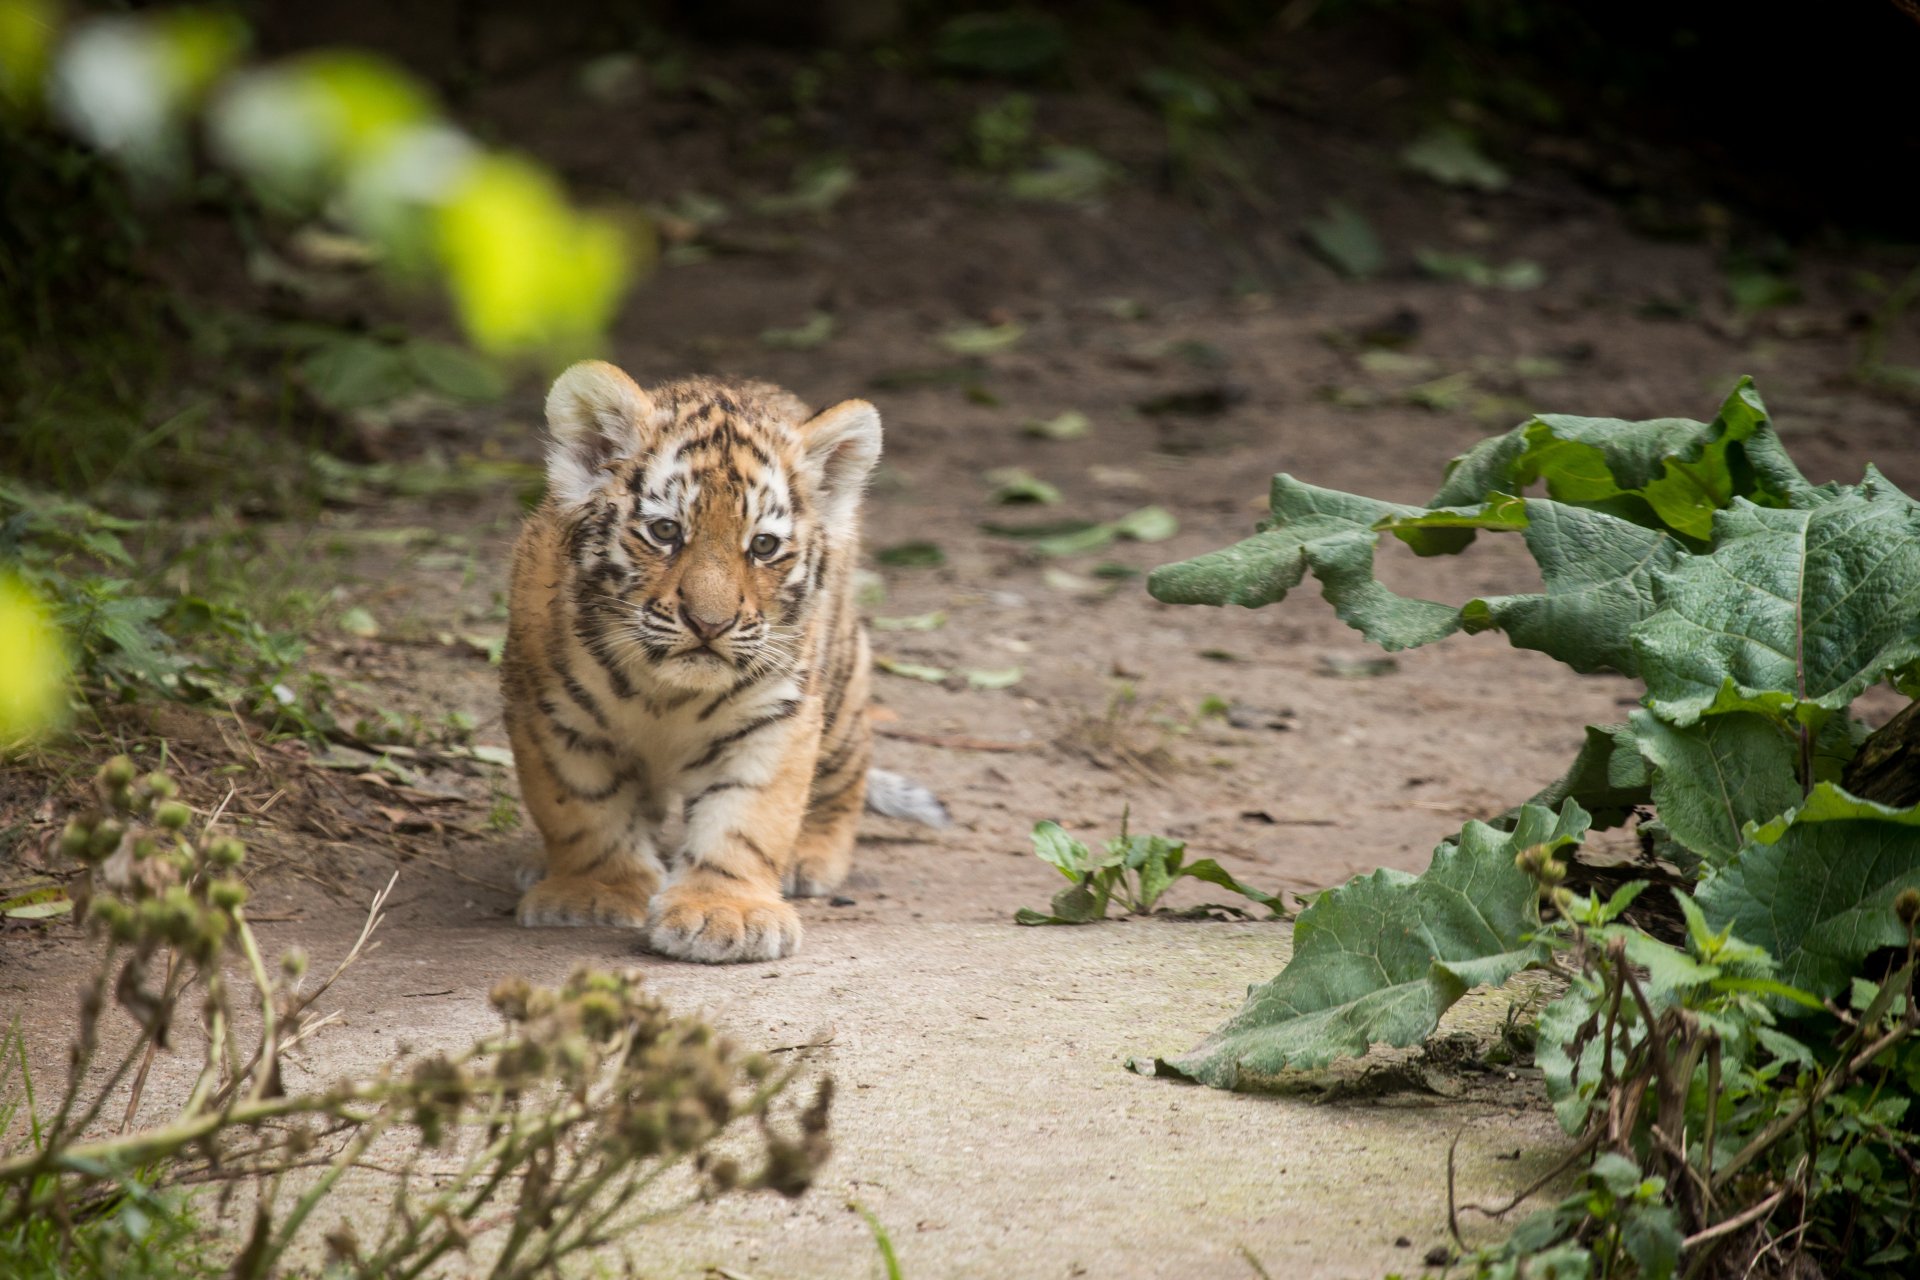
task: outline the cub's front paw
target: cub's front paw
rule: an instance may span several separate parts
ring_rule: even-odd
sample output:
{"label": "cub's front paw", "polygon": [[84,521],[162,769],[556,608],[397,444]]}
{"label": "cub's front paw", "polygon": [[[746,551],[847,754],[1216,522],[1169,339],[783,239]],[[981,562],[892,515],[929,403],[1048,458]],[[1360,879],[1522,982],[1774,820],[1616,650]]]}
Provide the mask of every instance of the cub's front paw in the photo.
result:
{"label": "cub's front paw", "polygon": [[684,883],[668,888],[656,898],[648,925],[648,947],[661,955],[705,963],[736,963],[778,959],[796,953],[802,939],[802,926],[796,910],[780,899],[745,893],[730,886],[717,889],[701,883]]}
{"label": "cub's front paw", "polygon": [[634,928],[645,927],[655,884],[642,880],[606,882],[576,877],[548,877],[530,886],[521,897],[517,917],[522,926],[582,926],[605,925]]}

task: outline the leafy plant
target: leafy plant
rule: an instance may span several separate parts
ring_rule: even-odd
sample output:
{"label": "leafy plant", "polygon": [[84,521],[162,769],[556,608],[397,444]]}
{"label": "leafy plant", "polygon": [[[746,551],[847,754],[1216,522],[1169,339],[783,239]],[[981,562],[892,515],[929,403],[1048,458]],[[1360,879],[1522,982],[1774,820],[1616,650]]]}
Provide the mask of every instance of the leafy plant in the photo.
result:
{"label": "leafy plant", "polygon": [[48,621],[71,653],[74,673],[83,691],[110,700],[152,695],[247,708],[272,729],[318,736],[333,730],[325,687],[295,675],[306,646],[298,613],[272,629],[238,601],[250,595],[256,608],[269,607],[262,595],[235,587],[201,594],[155,591],[162,574],[141,563],[126,542],[142,523],[112,516],[86,503],[0,482],[0,567],[41,603]]}
{"label": "leafy plant", "polygon": [[[1920,915],[1920,808],[1881,803],[1856,791],[1849,768],[1868,733],[1849,709],[1876,682],[1920,694],[1920,506],[1869,466],[1858,485],[1812,484],[1792,465],[1753,385],[1743,378],[1712,420],[1622,421],[1542,414],[1456,458],[1428,505],[1389,503],[1274,477],[1268,520],[1243,543],[1155,571],[1148,589],[1165,602],[1266,606],[1313,576],[1340,618],[1387,651],[1433,643],[1455,632],[1496,632],[1582,672],[1609,671],[1644,681],[1646,696],[1624,723],[1592,727],[1565,776],[1493,823],[1469,823],[1418,877],[1383,870],[1318,896],[1298,919],[1294,960],[1199,1047],[1139,1068],[1223,1087],[1255,1087],[1278,1072],[1423,1039],[1462,992],[1533,967],[1561,970],[1574,984],[1539,1020],[1539,1056],[1557,1112],[1585,1155],[1609,1151],[1644,1172],[1676,1215],[1671,1233],[1619,1166],[1599,1166],[1548,1237],[1588,1260],[1567,1275],[1668,1275],[1681,1257],[1695,1274],[1736,1238],[1750,1257],[1768,1245],[1775,1212],[1804,1215],[1791,1245],[1844,1270],[1909,1256],[1917,1179],[1901,1126],[1920,1081],[1910,1046],[1913,928]],[[1545,590],[1446,603],[1395,594],[1372,572],[1381,537],[1392,535],[1420,556],[1462,552],[1481,533],[1518,534],[1538,566]],[[1622,920],[1646,879],[1603,901],[1569,888],[1588,874],[1574,858],[1588,831],[1637,823],[1648,876],[1673,881],[1688,934],[1684,951]],[[1511,1275],[1512,1253],[1482,1256],[1485,1274]]]}
{"label": "leafy plant", "polygon": [[973,160],[983,169],[991,173],[1006,173],[1022,163],[1031,152],[1034,144],[1035,103],[1031,95],[1014,91],[978,109],[970,120],[968,130]]}
{"label": "leafy plant", "polygon": [[[760,1055],[744,1054],[699,1020],[675,1017],[642,991],[639,976],[579,970],[558,990],[507,978],[491,992],[503,1027],[455,1054],[408,1054],[313,1093],[287,1092],[280,1068],[288,1053],[327,1023],[314,1008],[377,929],[388,889],[376,897],[358,941],[324,981],[305,984],[306,955],[294,949],[270,966],[246,920],[243,846],[231,837],[189,833],[194,818],[166,774],[140,775],[125,756],[106,763],[96,777],[97,808],[69,821],[60,844],[85,866],[75,898],[103,955],[81,998],[67,1086],[49,1110],[40,1110],[23,1070],[16,1098],[0,1106],[0,1260],[12,1276],[53,1247],[63,1266],[100,1257],[99,1277],[127,1274],[125,1241],[103,1240],[106,1220],[137,1245],[154,1219],[181,1221],[171,1188],[210,1180],[250,1189],[253,1211],[242,1235],[218,1245],[218,1267],[233,1278],[279,1274],[294,1243],[318,1226],[328,1196],[383,1138],[402,1138],[388,1213],[334,1224],[325,1235],[329,1274],[369,1278],[421,1274],[485,1236],[491,1277],[551,1276],[566,1257],[609,1244],[681,1204],[759,1187],[799,1196],[826,1155],[830,1080],[800,1113],[795,1134],[774,1125],[775,1104],[795,1078]],[[201,1063],[183,1096],[157,1124],[139,1124],[148,1065],[185,1020],[195,1022]],[[688,1189],[657,1208],[636,1202],[672,1170],[689,1171]],[[102,1136],[96,1121],[129,1081],[132,1093],[120,1131]],[[132,1023],[130,1036],[106,1024],[117,1010]]]}
{"label": "leafy plant", "polygon": [[1153,914],[1163,894],[1179,879],[1190,878],[1226,889],[1264,907],[1275,917],[1287,914],[1282,900],[1239,882],[1212,858],[1186,863],[1186,843],[1159,836],[1129,834],[1124,814],[1120,834],[1105,842],[1100,857],[1053,821],[1039,822],[1031,833],[1036,854],[1071,882],[1052,898],[1051,915],[1023,908],[1015,914],[1015,922],[1024,925],[1086,924],[1105,919],[1109,905],[1115,902],[1131,915]]}

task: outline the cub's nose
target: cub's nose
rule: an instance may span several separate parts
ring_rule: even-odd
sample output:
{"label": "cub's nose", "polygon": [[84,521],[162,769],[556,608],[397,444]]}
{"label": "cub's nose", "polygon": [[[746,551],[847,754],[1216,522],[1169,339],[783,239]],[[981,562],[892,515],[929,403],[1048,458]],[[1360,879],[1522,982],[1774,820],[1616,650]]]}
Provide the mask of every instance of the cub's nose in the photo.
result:
{"label": "cub's nose", "polygon": [[683,603],[681,609],[681,616],[684,623],[691,632],[702,641],[710,641],[724,634],[733,628],[738,618],[737,611],[722,619],[705,616]]}

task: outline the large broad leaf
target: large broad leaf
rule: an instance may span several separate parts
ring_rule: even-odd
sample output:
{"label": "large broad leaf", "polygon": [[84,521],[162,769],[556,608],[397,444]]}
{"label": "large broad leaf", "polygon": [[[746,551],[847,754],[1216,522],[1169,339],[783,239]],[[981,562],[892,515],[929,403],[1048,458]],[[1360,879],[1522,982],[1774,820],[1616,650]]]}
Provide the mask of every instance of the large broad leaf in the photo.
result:
{"label": "large broad leaf", "polygon": [[1528,519],[1522,537],[1541,570],[1546,593],[1493,597],[1469,601],[1461,611],[1462,624],[1470,633],[1499,628],[1515,646],[1545,653],[1585,674],[1608,669],[1629,676],[1639,674],[1631,637],[1634,627],[1655,610],[1654,576],[1684,559],[1684,548],[1673,536],[1599,511],[1538,499],[1524,503]]}
{"label": "large broad leaf", "polygon": [[1430,505],[1447,508],[1481,503],[1493,494],[1514,494],[1543,478],[1552,498],[1569,504],[1600,509],[1640,524],[1669,529],[1700,542],[1711,535],[1713,514],[1739,496],[1769,507],[1797,504],[1814,491],[1786,457],[1750,379],[1742,378],[1710,424],[1677,418],[1633,421],[1560,415],[1538,415],[1506,435],[1485,441],[1449,464],[1446,481]]}
{"label": "large broad leaf", "polygon": [[1772,952],[1780,963],[1780,980],[1823,997],[1841,993],[1871,951],[1885,947],[1905,947],[1908,933],[1895,916],[1892,900],[1906,887],[1920,887],[1920,806],[1898,810],[1854,797],[1832,783],[1820,783],[1798,809],[1753,830],[1748,844],[1731,865],[1707,880],[1697,898],[1714,928],[1730,926],[1735,934]]}
{"label": "large broad leaf", "polygon": [[1460,628],[1459,611],[1447,605],[1396,595],[1373,578],[1373,556],[1379,535],[1374,526],[1389,517],[1422,515],[1422,508],[1389,503],[1308,485],[1283,474],[1273,477],[1270,500],[1272,518],[1260,532],[1232,547],[1158,569],[1149,577],[1149,592],[1168,603],[1261,606],[1280,601],[1311,571],[1341,619],[1387,650],[1405,649],[1434,642]]}
{"label": "large broad leaf", "polygon": [[1659,610],[1635,628],[1633,640],[1654,712],[1683,726],[1712,713],[1754,709],[1786,722],[1818,726],[1875,682],[1920,658],[1920,508],[1870,467],[1862,484],[1825,495],[1814,505],[1796,509],[1767,509],[1739,500],[1714,518],[1714,551],[1653,575]]}
{"label": "large broad leaf", "polygon": [[[1278,602],[1311,572],[1342,620],[1388,651],[1434,643],[1462,627],[1471,632],[1501,630],[1517,646],[1541,651],[1583,672],[1610,670],[1636,674],[1631,632],[1654,608],[1653,575],[1683,558],[1684,546],[1671,535],[1614,516],[1543,499],[1521,500],[1498,494],[1479,508],[1422,509],[1321,489],[1281,474],[1272,484],[1272,517],[1262,531],[1232,547],[1154,571],[1148,590],[1161,601],[1254,607]],[[1424,555],[1463,548],[1473,529],[1520,531],[1541,569],[1546,593],[1473,599],[1460,608],[1395,594],[1374,579],[1374,556],[1381,531],[1390,531]]]}
{"label": "large broad leaf", "polygon": [[1652,798],[1671,837],[1710,863],[1727,861],[1742,846],[1746,824],[1767,821],[1797,806],[1802,799],[1796,743],[1769,718],[1750,713],[1711,716],[1685,728],[1671,725],[1644,709],[1631,715],[1631,731],[1636,747],[1653,769]]}
{"label": "large broad leaf", "polygon": [[1579,842],[1589,827],[1589,816],[1570,800],[1558,814],[1537,806],[1524,807],[1511,833],[1477,822],[1467,824],[1457,841],[1440,845],[1427,872],[1418,878],[1386,868],[1322,895],[1302,913],[1295,928],[1293,959],[1275,980],[1253,989],[1242,1009],[1193,1051],[1179,1057],[1154,1061],[1154,1071],[1224,1088],[1244,1087],[1288,1068],[1314,1068],[1341,1057],[1363,1055],[1371,1044],[1411,1045],[1431,1034],[1443,1012],[1469,988],[1504,982],[1520,970],[1545,961],[1549,950],[1532,937],[1539,927],[1537,884],[1514,863],[1518,852],[1541,843],[1556,849]]}
{"label": "large broad leaf", "polygon": [[[1591,815],[1592,828],[1602,830],[1623,826],[1635,809],[1652,804],[1651,778],[1634,736],[1628,725],[1586,726],[1586,740],[1566,774],[1530,799],[1527,804],[1555,810],[1570,799]],[[1517,821],[1518,808],[1510,816]],[[1502,826],[1509,818],[1503,814]]]}

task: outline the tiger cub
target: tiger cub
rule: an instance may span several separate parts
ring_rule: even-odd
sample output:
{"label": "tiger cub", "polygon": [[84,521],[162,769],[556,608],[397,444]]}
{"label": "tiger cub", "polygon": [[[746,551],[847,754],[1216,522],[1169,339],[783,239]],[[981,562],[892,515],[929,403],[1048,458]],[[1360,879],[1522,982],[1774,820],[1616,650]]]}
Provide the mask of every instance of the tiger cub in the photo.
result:
{"label": "tiger cub", "polygon": [[548,395],[547,501],[526,520],[516,545],[503,676],[505,716],[524,800],[545,843],[544,877],[525,889],[517,914],[522,925],[611,924],[646,928],[649,947],[668,956],[717,964],[790,956],[802,941],[801,919],[781,895],[824,895],[847,876],[860,806],[940,825],[946,814],[932,794],[898,776],[870,770],[869,647],[852,592],[862,490],[881,449],[881,423],[872,405],[851,399],[812,417],[795,397],[767,384],[690,379],[644,391],[620,369],[595,360],[571,366]]}

